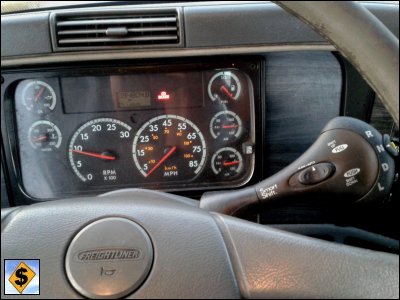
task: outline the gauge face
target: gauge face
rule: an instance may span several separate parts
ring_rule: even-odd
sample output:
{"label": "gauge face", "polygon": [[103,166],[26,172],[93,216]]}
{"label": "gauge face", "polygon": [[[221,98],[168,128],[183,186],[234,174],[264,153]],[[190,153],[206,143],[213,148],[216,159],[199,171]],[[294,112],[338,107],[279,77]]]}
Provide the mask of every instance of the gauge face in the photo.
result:
{"label": "gauge face", "polygon": [[56,104],[56,96],[54,91],[52,87],[48,84],[42,81],[34,80],[28,83],[24,88],[22,92],[22,98],[23,104],[27,110],[32,111],[40,115],[46,114],[53,110]]}
{"label": "gauge face", "polygon": [[75,173],[82,181],[94,184],[114,184],[118,183],[122,174],[131,161],[128,155],[123,155],[131,144],[131,127],[128,125],[118,120],[109,118],[98,118],[90,121],[81,126],[74,134],[69,145],[69,157],[70,163]]}
{"label": "gauge face", "polygon": [[142,175],[152,181],[173,181],[182,179],[189,180],[197,176],[204,166],[206,155],[206,146],[204,138],[201,132],[195,124],[189,120],[177,115],[161,115],[150,120],[143,125],[139,130],[134,139],[132,151],[135,164]]}
{"label": "gauge face", "polygon": [[54,124],[48,121],[41,120],[32,124],[28,131],[28,139],[31,146],[36,149],[43,151],[51,151],[55,149],[60,147],[62,139],[61,133],[58,127]]}
{"label": "gauge face", "polygon": [[208,86],[208,92],[209,96],[212,101],[217,101],[223,103],[228,103],[232,101],[237,101],[240,95],[241,91],[241,85],[240,81],[236,75],[230,71],[221,71],[213,76],[210,80]]}
{"label": "gauge face", "polygon": [[213,155],[212,160],[212,169],[215,174],[221,176],[219,177],[228,178],[233,177],[237,175],[242,171],[243,165],[243,160],[242,156],[236,149],[229,147],[225,147],[220,149]]}
{"label": "gauge face", "polygon": [[214,139],[218,139],[225,142],[233,140],[237,138],[241,135],[243,126],[242,125],[242,121],[238,115],[231,111],[221,111],[214,116],[211,120],[209,128],[210,128],[210,132]]}

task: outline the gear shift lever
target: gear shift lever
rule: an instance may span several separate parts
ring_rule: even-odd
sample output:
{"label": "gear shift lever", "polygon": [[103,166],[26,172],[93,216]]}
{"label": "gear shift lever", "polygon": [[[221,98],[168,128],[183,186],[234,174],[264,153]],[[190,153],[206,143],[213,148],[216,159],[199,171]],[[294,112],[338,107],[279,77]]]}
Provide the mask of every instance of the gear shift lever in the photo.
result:
{"label": "gear shift lever", "polygon": [[323,199],[329,199],[336,201],[344,199],[356,202],[370,202],[385,199],[389,194],[395,175],[395,164],[392,155],[397,155],[390,143],[383,139],[382,135],[373,127],[362,121],[347,117],[338,117],[333,119],[327,124],[314,144],[299,158],[291,164],[276,174],[252,186],[239,190],[220,192],[210,192],[203,195],[200,202],[200,207],[207,210],[233,215],[242,209],[259,203],[274,202],[290,197],[323,196]]}

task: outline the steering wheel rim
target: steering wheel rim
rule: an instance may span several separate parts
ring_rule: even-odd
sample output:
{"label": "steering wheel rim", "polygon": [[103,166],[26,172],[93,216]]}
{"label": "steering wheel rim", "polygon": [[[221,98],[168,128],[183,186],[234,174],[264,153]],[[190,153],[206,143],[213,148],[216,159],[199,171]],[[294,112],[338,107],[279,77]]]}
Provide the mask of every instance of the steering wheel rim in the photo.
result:
{"label": "steering wheel rim", "polygon": [[399,126],[399,41],[394,34],[371,13],[365,8],[355,1],[273,1],[293,15],[302,20],[320,34],[330,41],[344,57],[348,59],[370,85],[382,101],[385,107],[393,118],[398,129]]}
{"label": "steering wheel rim", "polygon": [[[132,297],[159,297],[178,298],[203,296],[260,298],[293,297],[368,297],[399,298],[399,261],[397,255],[382,253],[329,243],[276,230],[230,217],[205,212],[197,208],[193,201],[168,194],[141,190],[119,191],[99,198],[72,199],[43,203],[2,212],[2,271],[4,267],[3,258],[42,258],[41,280],[43,297],[80,297],[69,284],[65,275],[64,262],[66,248],[73,237],[82,227],[98,219],[113,216],[127,218],[139,223],[149,234],[154,245],[155,257],[151,273],[145,282]],[[376,35],[383,34],[379,24],[358,5],[353,3],[333,2],[326,4],[322,2],[297,2],[282,1],[276,2],[314,26],[318,32],[330,39],[345,56],[356,66],[382,99],[398,125],[398,40],[397,53],[393,52],[393,43],[387,43],[387,51],[378,51],[381,59],[383,53],[393,53],[397,67],[397,72],[391,81],[387,77],[394,72],[387,61],[384,65],[388,72],[383,79],[365,73],[376,65],[364,60],[366,56],[355,55],[353,47],[347,47],[346,42],[332,36],[332,22],[339,12],[345,10],[361,18],[356,22],[362,28],[369,20]],[[160,263],[169,272],[168,277],[161,273]],[[336,9],[331,18],[326,18],[327,10]],[[176,234],[172,243],[169,230]],[[157,236],[157,227],[165,234]],[[168,265],[168,254],[174,263]],[[323,14],[315,13],[320,9],[326,10]],[[185,244],[191,239],[195,246]],[[4,279],[1,283],[4,298]],[[387,79],[391,82],[384,88]],[[36,224],[27,228],[27,224]],[[346,19],[347,25],[352,21]]]}

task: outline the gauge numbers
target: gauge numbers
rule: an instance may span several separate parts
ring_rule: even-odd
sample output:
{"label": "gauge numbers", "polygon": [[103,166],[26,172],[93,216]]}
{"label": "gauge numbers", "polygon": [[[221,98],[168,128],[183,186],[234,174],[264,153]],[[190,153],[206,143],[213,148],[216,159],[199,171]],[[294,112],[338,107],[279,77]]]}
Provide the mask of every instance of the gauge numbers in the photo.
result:
{"label": "gauge numbers", "polygon": [[233,177],[237,175],[242,171],[243,167],[243,159],[241,154],[235,149],[231,147],[225,147],[220,149],[213,155],[211,165],[213,172],[217,175],[224,178],[228,178]]}
{"label": "gauge numbers", "polygon": [[98,118],[90,121],[81,126],[74,134],[71,139],[69,147],[69,161],[76,175],[84,182],[89,182],[92,184],[115,184],[119,182],[121,177],[129,164],[129,156],[123,155],[130,146],[130,137],[132,128],[128,125],[118,120],[109,118]]}
{"label": "gauge numbers", "polygon": [[54,89],[47,83],[42,81],[36,80],[28,80],[22,91],[22,102],[28,111],[32,111],[40,115],[46,114],[50,112],[55,108],[56,102],[56,95]]}
{"label": "gauge numbers", "polygon": [[142,175],[152,181],[172,181],[182,179],[189,180],[194,178],[202,169],[204,165],[206,157],[206,146],[204,138],[200,130],[194,123],[187,119],[177,115],[162,115],[151,119],[141,127],[134,138],[132,150],[133,159],[137,168]]}
{"label": "gauge numbers", "polygon": [[211,120],[209,128],[211,134],[214,139],[219,139],[225,142],[238,138],[241,135],[243,126],[242,127],[242,122],[239,116],[235,113],[231,111],[221,111],[214,116]]}
{"label": "gauge numbers", "polygon": [[221,103],[226,104],[232,101],[237,101],[240,95],[241,91],[241,84],[239,79],[233,72],[229,71],[222,71],[215,74],[210,80],[208,84],[208,95],[212,101],[217,101]]}
{"label": "gauge numbers", "polygon": [[43,151],[52,151],[55,149],[60,147],[62,139],[61,133],[59,129],[56,125],[51,122],[45,120],[41,120],[32,124],[28,131],[28,139],[31,146],[36,149]]}

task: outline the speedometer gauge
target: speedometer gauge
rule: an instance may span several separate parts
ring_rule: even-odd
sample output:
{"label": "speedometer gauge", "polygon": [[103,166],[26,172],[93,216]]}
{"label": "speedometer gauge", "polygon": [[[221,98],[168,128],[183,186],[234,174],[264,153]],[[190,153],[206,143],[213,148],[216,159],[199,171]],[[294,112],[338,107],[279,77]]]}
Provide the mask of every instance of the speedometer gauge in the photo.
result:
{"label": "speedometer gauge", "polygon": [[74,134],[69,145],[69,158],[71,166],[75,173],[82,181],[94,184],[115,184],[119,183],[127,166],[131,163],[129,156],[124,155],[130,144],[130,135],[131,127],[128,125],[118,120],[109,118],[98,118],[90,121],[81,126]]}
{"label": "speedometer gauge", "polygon": [[132,151],[135,164],[142,175],[146,178],[151,178],[152,181],[173,181],[181,179],[189,180],[195,177],[202,169],[204,165],[206,156],[206,146],[204,138],[201,132],[195,124],[189,120],[180,116],[174,115],[161,115],[150,120],[143,125],[139,130],[134,139]]}

